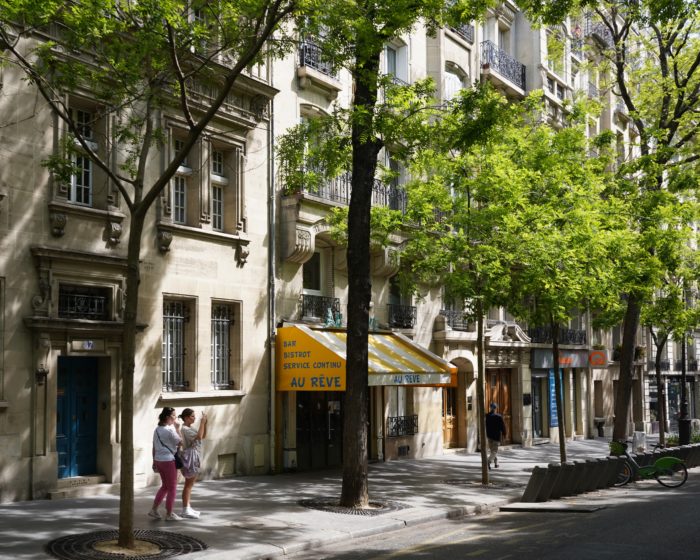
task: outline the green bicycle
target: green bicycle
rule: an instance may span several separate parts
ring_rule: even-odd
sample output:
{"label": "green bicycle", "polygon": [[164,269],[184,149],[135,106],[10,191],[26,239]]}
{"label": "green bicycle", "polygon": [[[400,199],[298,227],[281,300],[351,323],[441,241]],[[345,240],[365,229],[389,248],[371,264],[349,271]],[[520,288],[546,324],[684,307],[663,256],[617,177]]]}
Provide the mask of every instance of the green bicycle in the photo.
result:
{"label": "green bicycle", "polygon": [[614,485],[617,486],[622,486],[634,479],[656,479],[661,485],[672,488],[680,487],[686,482],[688,475],[687,468],[683,460],[672,456],[667,456],[657,459],[652,465],[640,466],[631,455],[628,451],[628,446],[626,442],[615,441],[611,441],[610,444],[611,455],[626,456]]}

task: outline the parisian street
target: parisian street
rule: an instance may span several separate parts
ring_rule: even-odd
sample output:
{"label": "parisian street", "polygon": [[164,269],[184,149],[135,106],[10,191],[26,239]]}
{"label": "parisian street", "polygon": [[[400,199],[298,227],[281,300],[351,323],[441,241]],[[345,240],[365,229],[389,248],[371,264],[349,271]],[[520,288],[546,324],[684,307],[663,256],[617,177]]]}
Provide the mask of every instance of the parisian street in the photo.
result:
{"label": "parisian street", "polygon": [[[534,506],[542,509],[532,512],[498,512],[494,514],[406,527],[400,530],[321,551],[307,551],[291,557],[312,560],[332,559],[375,560],[406,559],[460,559],[577,560],[604,559],[627,560],[696,560],[700,555],[700,532],[698,526],[700,480],[692,470],[688,482],[679,489],[665,489],[654,481],[635,483],[626,488],[608,490]],[[557,506],[565,508],[560,511],[550,511]]]}

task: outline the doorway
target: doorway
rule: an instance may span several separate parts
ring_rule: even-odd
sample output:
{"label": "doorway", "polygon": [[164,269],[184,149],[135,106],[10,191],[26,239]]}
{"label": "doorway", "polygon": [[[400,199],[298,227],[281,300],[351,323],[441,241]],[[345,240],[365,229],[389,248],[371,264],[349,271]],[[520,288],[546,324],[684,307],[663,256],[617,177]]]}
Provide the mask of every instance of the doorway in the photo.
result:
{"label": "doorway", "polygon": [[533,438],[540,438],[544,437],[544,428],[542,398],[543,392],[542,388],[543,382],[543,378],[533,376],[531,381],[532,403],[532,426]]}
{"label": "doorway", "polygon": [[308,391],[297,393],[296,427],[297,457],[298,470],[311,470],[337,467],[342,465],[342,411],[343,392],[313,392]]}
{"label": "doorway", "polygon": [[443,435],[443,447],[448,448],[452,448],[457,447],[458,443],[457,416],[457,389],[453,387],[444,387],[442,390],[442,413]]}
{"label": "doorway", "polygon": [[97,405],[98,383],[98,359],[91,357],[58,357],[56,446],[58,457],[58,479],[95,474],[97,458]]}
{"label": "doorway", "polygon": [[496,403],[498,407],[497,412],[502,415],[506,428],[506,434],[503,440],[504,444],[512,443],[512,415],[510,389],[510,384],[511,370],[502,368],[494,368],[486,370],[486,397],[485,410],[489,410],[489,403]]}

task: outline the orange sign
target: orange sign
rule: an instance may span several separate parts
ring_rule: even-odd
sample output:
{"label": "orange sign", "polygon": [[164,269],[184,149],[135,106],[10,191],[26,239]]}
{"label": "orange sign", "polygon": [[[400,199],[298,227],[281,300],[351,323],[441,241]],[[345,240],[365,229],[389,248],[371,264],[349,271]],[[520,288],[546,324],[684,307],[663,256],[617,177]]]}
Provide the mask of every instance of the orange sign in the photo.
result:
{"label": "orange sign", "polygon": [[603,366],[607,365],[608,360],[607,359],[607,354],[605,350],[597,350],[595,351],[591,351],[589,355],[589,361],[590,365],[595,367],[598,366]]}
{"label": "orange sign", "polygon": [[345,360],[315,340],[294,327],[282,327],[277,330],[277,389],[281,391],[344,391],[346,387],[346,365]]}

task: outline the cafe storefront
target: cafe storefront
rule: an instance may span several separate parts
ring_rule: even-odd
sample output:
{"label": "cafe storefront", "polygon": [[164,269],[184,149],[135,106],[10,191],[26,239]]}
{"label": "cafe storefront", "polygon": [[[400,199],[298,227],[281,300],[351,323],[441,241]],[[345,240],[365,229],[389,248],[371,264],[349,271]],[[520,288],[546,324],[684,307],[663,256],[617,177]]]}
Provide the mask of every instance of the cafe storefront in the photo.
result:
{"label": "cafe storefront", "polygon": [[[342,464],[342,432],[343,416],[351,403],[345,403],[346,373],[346,333],[344,329],[316,328],[300,324],[289,324],[278,328],[276,339],[276,381],[278,420],[278,456],[285,470],[309,470],[337,467]],[[399,333],[382,331],[370,333],[368,339],[368,384],[370,388],[369,412],[370,416],[369,442],[370,456],[379,460],[396,458],[401,455],[411,456],[410,449],[426,448],[415,441],[421,434],[440,430],[439,415],[421,413],[421,409],[431,405],[422,396],[421,390],[431,397],[436,388],[457,386],[457,368]],[[426,425],[433,416],[436,427]]]}

